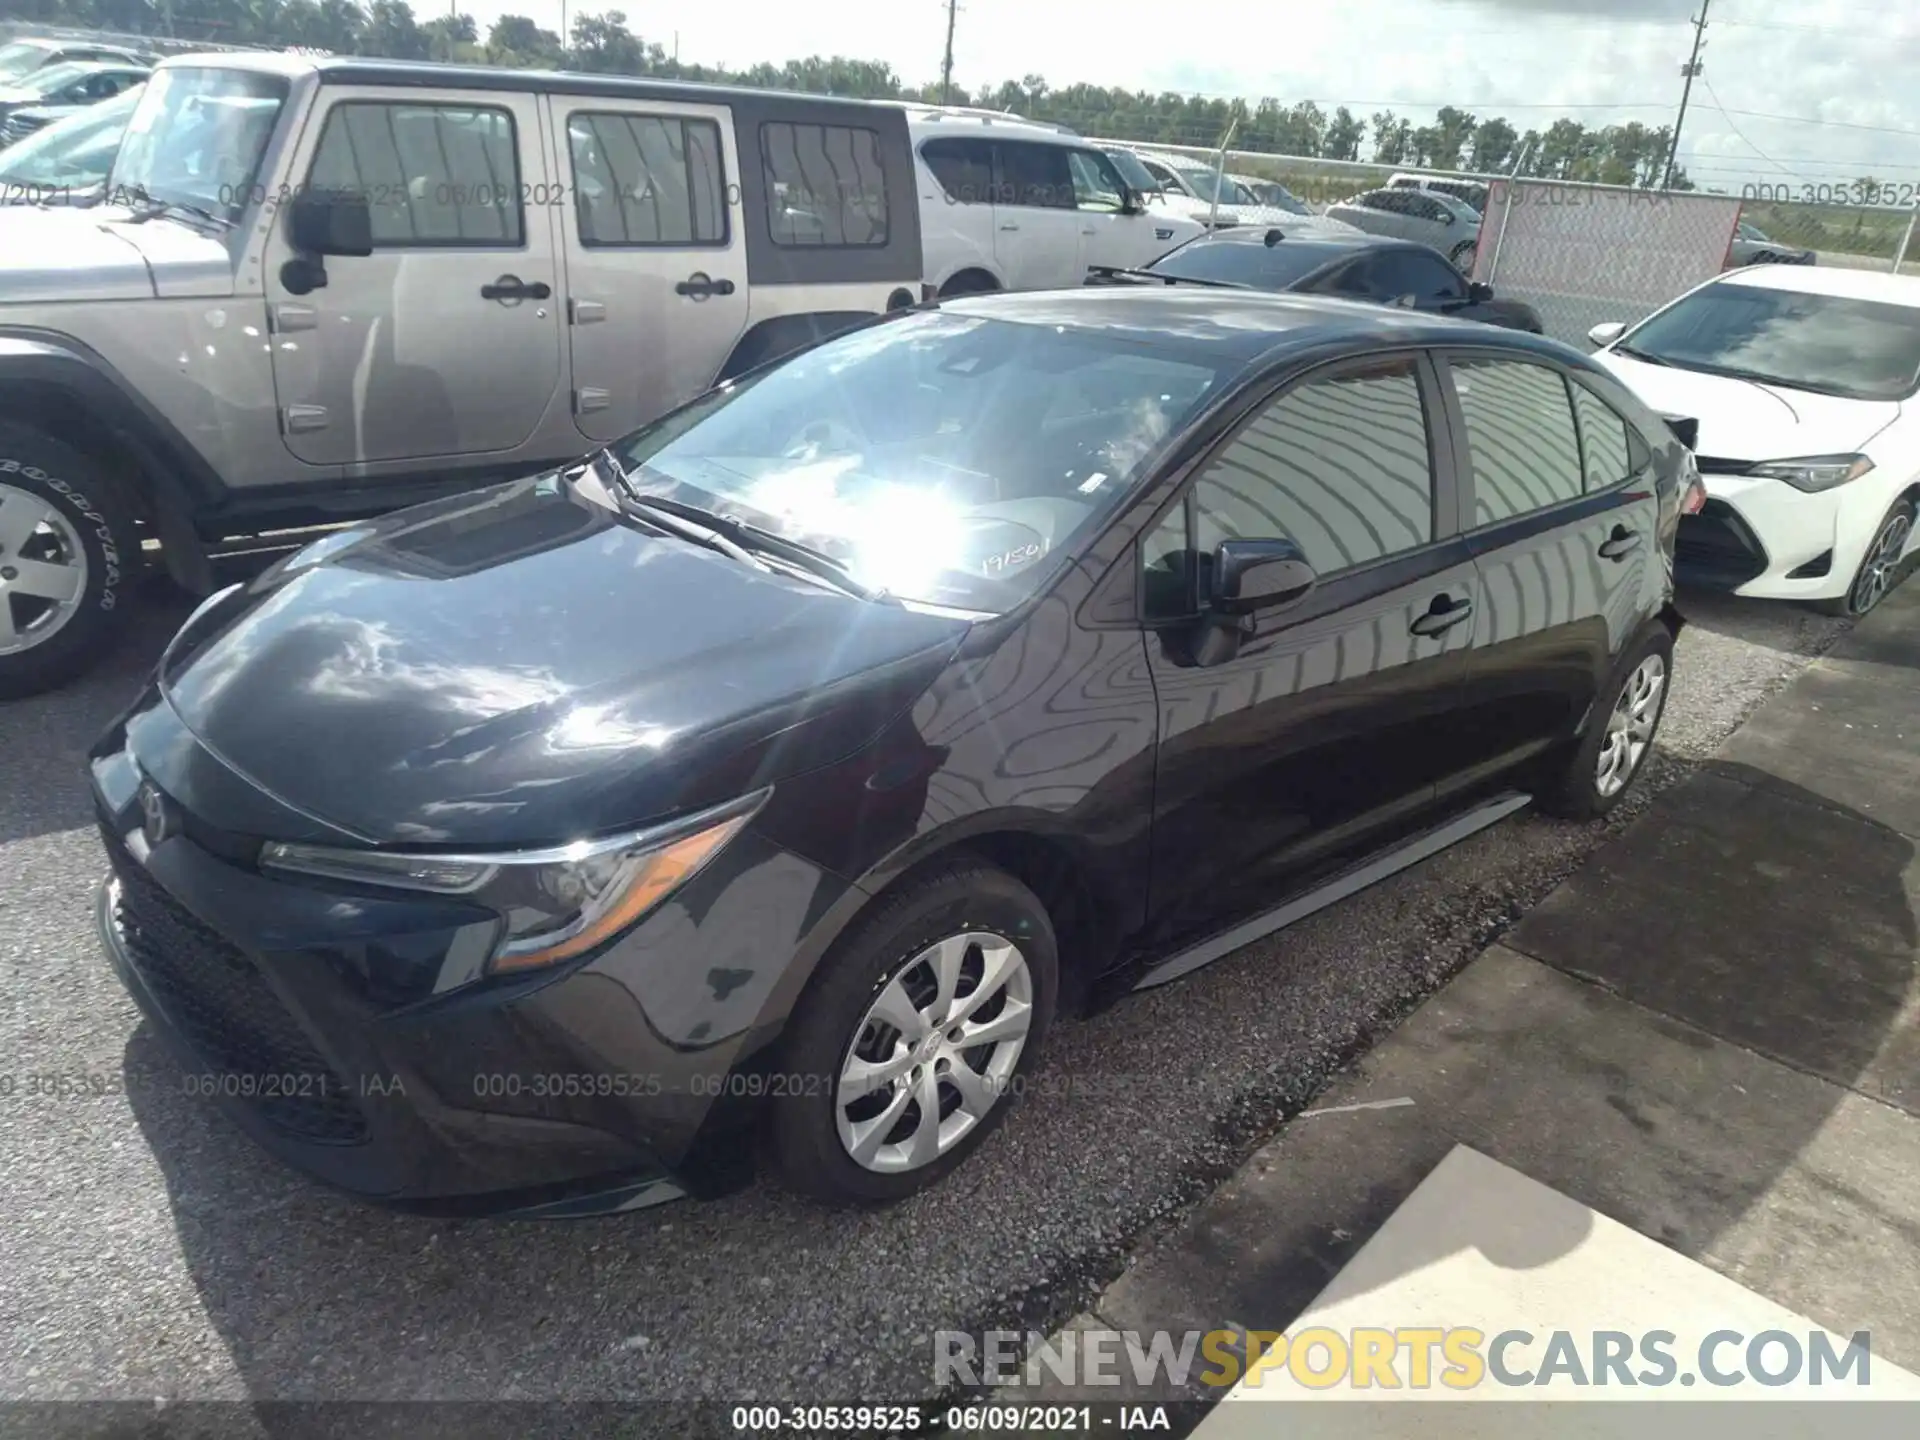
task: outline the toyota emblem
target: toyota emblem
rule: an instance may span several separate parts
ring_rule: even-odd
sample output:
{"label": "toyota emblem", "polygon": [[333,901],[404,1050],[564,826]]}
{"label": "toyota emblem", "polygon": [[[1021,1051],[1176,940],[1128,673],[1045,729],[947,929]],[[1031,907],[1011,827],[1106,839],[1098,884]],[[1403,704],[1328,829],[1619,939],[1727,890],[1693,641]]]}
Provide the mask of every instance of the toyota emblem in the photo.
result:
{"label": "toyota emblem", "polygon": [[143,817],[143,834],[149,846],[156,847],[172,836],[177,831],[177,818],[167,798],[149,781],[140,786],[139,799]]}

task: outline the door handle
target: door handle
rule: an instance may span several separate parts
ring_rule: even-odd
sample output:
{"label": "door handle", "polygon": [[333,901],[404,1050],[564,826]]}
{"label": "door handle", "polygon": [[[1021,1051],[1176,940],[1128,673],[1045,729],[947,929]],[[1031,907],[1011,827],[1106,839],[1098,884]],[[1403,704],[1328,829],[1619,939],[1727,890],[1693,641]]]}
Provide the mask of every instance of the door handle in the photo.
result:
{"label": "door handle", "polygon": [[1469,618],[1472,612],[1471,598],[1454,598],[1443,593],[1435,598],[1428,610],[1410,623],[1410,630],[1413,634],[1426,637],[1437,636]]}
{"label": "door handle", "polygon": [[1601,557],[1614,561],[1624,560],[1639,545],[1639,536],[1637,532],[1628,529],[1622,525],[1616,525],[1609,538],[1598,547],[1598,553]]}
{"label": "door handle", "polygon": [[735,284],[729,279],[713,279],[704,272],[697,272],[685,280],[675,285],[675,292],[680,295],[696,299],[704,299],[714,295],[725,296],[734,294]]}
{"label": "door handle", "polygon": [[1020,228],[1017,222],[1010,221],[1001,223],[998,228],[1004,232],[1012,232],[1016,231]]}
{"label": "door handle", "polygon": [[483,299],[496,301],[529,299],[542,300],[549,298],[552,293],[550,285],[540,281],[523,282],[519,277],[510,274],[499,277],[495,282],[481,286],[480,294]]}

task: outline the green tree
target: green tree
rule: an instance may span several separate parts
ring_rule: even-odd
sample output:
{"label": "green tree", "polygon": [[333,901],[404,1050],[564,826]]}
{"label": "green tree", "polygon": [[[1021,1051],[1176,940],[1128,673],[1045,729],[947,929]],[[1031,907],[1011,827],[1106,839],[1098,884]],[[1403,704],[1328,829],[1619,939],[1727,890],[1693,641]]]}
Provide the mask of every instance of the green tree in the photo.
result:
{"label": "green tree", "polygon": [[364,24],[356,38],[356,47],[361,53],[407,60],[428,59],[431,54],[430,38],[418,23],[407,0],[370,0]]}

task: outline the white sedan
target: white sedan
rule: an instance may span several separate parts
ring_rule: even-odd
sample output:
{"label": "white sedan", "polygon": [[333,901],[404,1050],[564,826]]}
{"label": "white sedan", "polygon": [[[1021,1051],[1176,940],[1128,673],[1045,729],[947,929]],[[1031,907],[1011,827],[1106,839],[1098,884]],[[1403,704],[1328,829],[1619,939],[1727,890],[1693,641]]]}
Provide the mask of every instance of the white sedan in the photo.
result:
{"label": "white sedan", "polygon": [[1693,289],[1636,325],[1604,324],[1589,332],[1600,360],[1657,411],[1698,420],[1696,455],[1709,497],[1701,513],[1683,519],[1676,556],[1680,580],[1749,596],[1806,600],[1836,613],[1858,615],[1873,609],[1900,578],[1903,562],[1920,544],[1915,525],[1920,483],[1920,278],[1848,269],[1765,266],[1727,272]]}

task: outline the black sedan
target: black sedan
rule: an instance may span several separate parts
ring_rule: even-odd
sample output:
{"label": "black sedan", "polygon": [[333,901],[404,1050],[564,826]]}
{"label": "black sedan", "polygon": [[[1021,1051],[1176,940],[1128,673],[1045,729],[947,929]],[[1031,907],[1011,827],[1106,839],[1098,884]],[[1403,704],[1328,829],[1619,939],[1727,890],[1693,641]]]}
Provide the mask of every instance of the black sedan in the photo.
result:
{"label": "black sedan", "polygon": [[721,386],[585,462],[337,531],[190,615],[143,693],[93,748],[90,777],[111,868],[98,911],[105,946],[128,989],[210,1099],[284,1160],[361,1196],[422,1208],[554,1216],[632,1208],[739,1184],[758,1152],[794,1187],[839,1201],[890,1201],[938,1180],[984,1140],[1022,1091],[1056,1014],[1169,981],[1432,853],[1528,803],[1587,818],[1613,808],[1644,763],[1661,716],[1679,619],[1669,602],[1673,537],[1690,461],[1675,436],[1602,367],[1554,341],[1337,301],[1197,288],[1080,290],[971,298],[899,313]]}
{"label": "black sedan", "polygon": [[1543,332],[1539,315],[1525,302],[1497,299],[1490,284],[1470,281],[1440,253],[1422,244],[1364,234],[1342,235],[1245,227],[1196,237],[1140,269],[1096,267],[1088,274],[1089,285],[1189,284],[1325,295],[1456,317],[1538,334]]}

